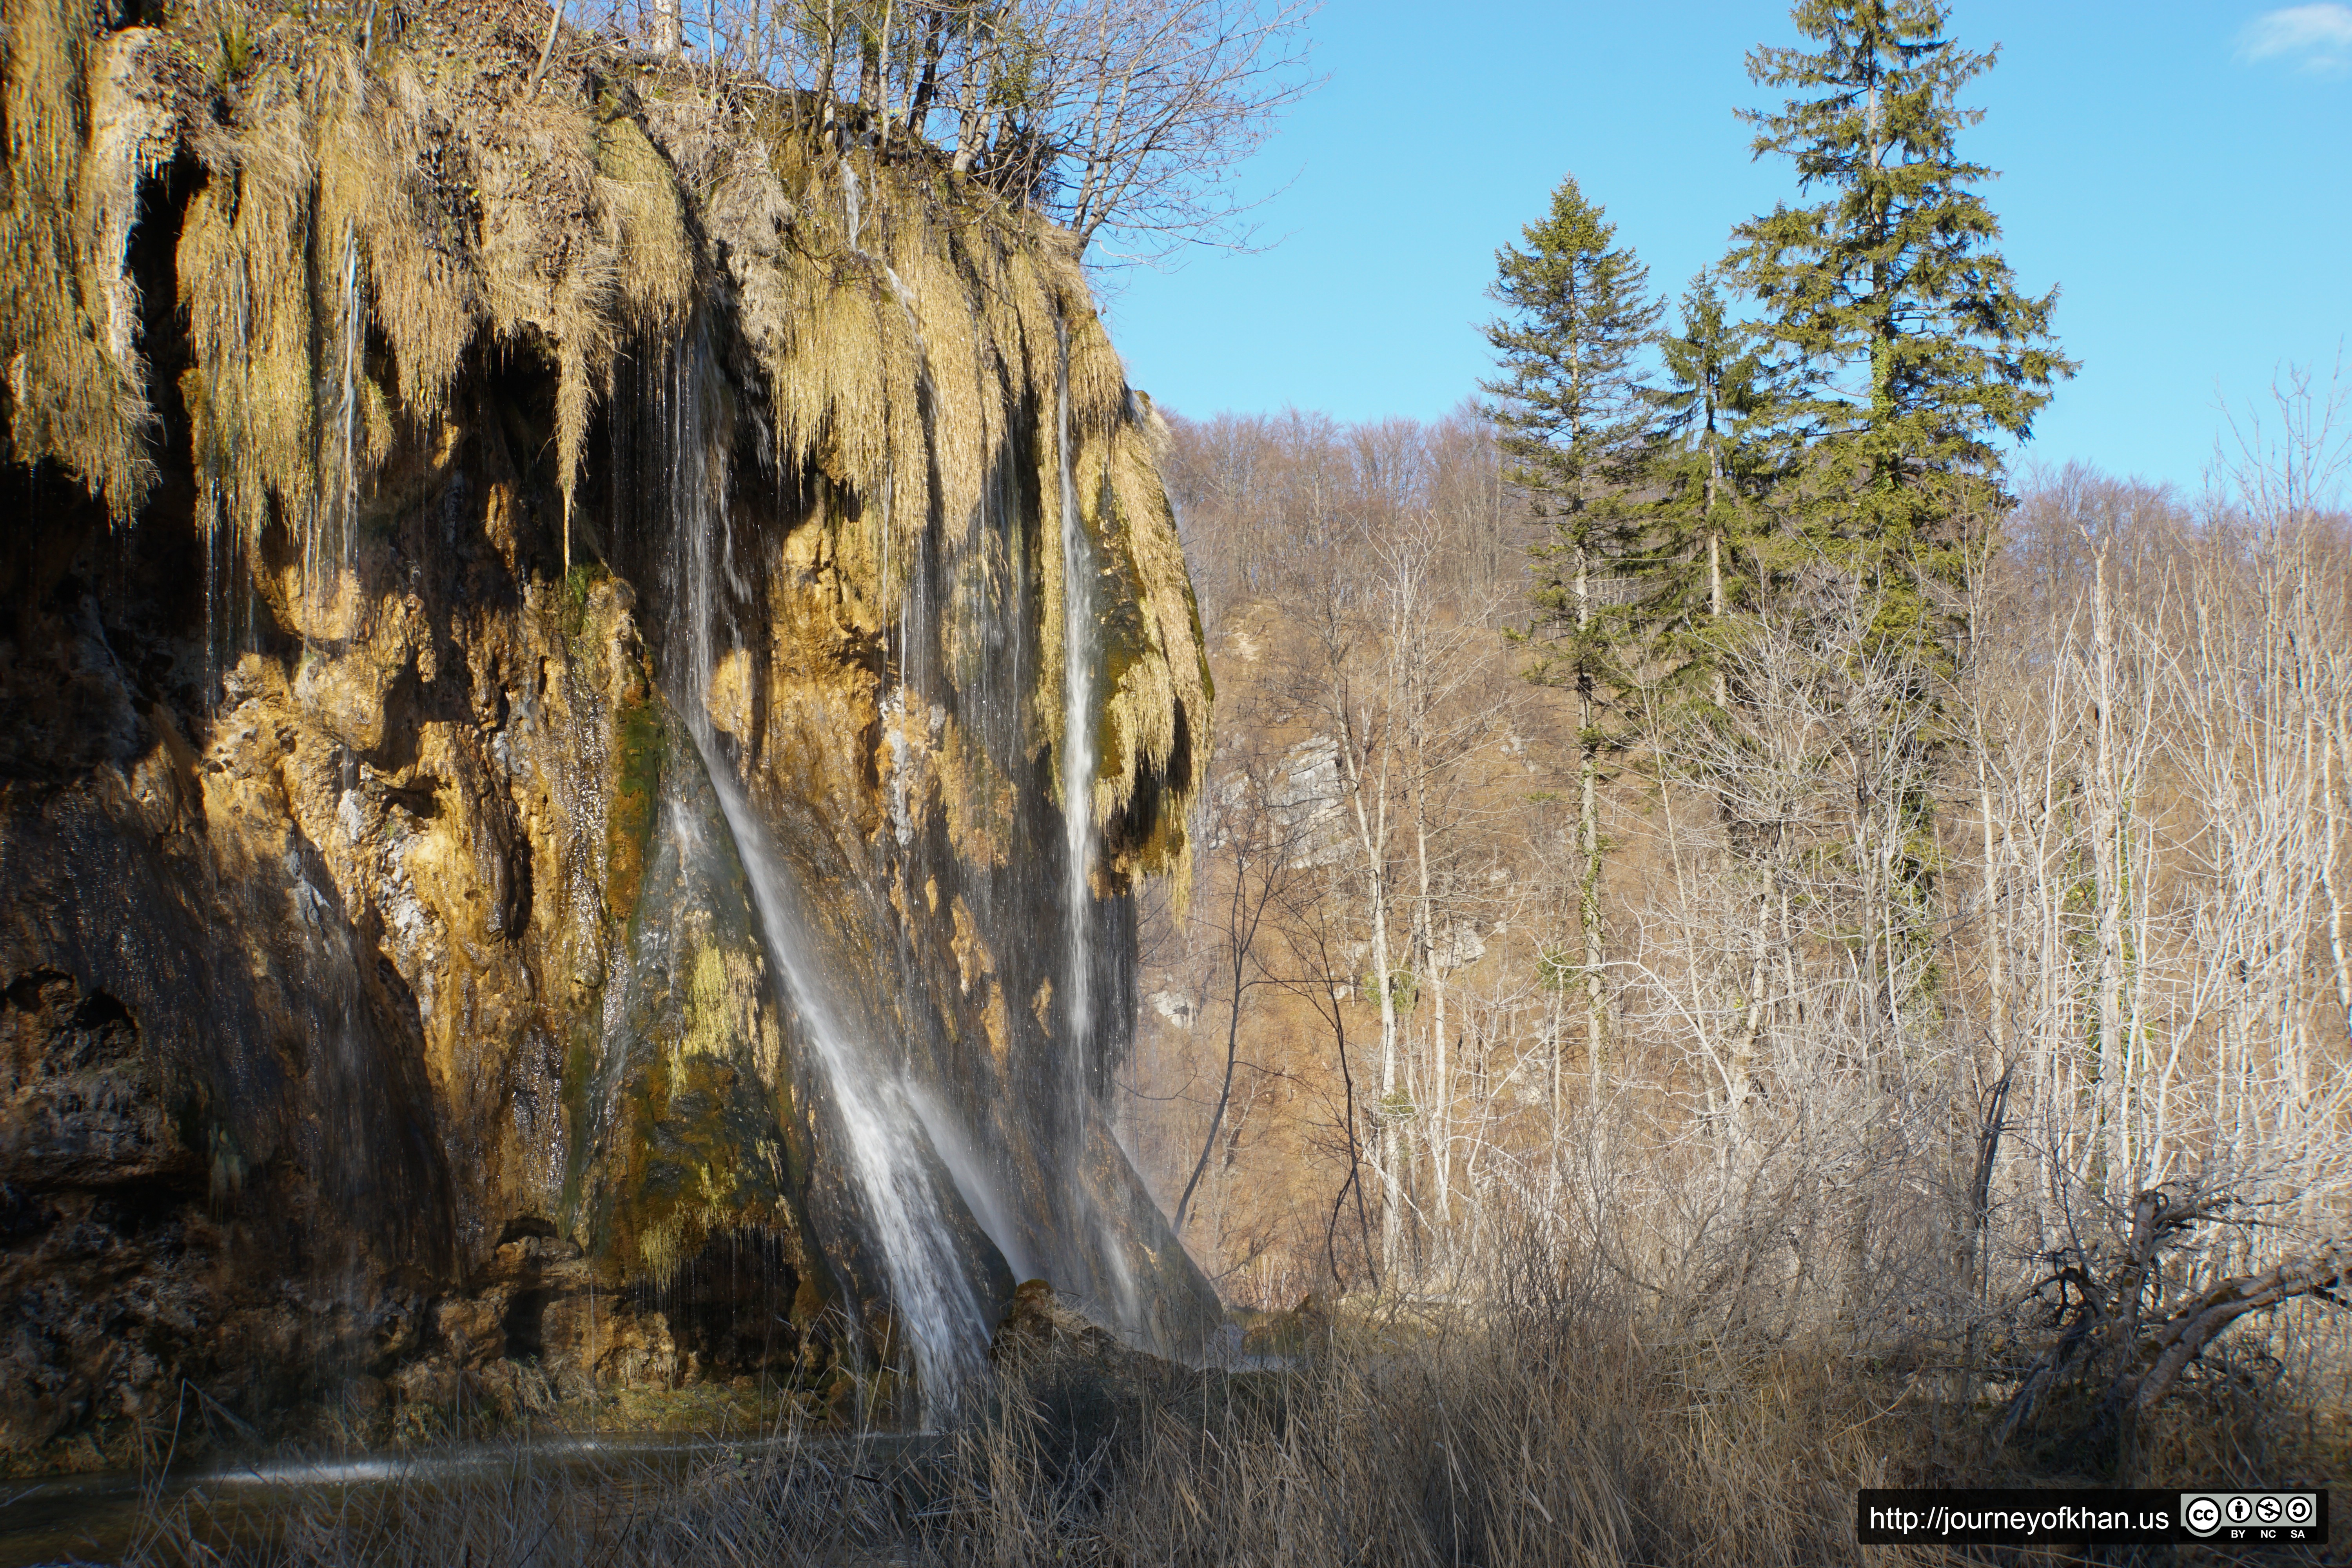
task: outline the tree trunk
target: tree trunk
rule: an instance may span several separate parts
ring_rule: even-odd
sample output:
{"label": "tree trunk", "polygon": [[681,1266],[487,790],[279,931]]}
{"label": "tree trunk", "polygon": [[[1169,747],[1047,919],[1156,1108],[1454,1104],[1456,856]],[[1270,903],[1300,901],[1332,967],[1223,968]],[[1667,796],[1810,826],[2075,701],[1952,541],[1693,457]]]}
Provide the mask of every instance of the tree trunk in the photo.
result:
{"label": "tree trunk", "polygon": [[2327,938],[2339,1017],[2347,1044],[2352,1044],[2352,963],[2347,962],[2341,845],[2344,828],[2346,789],[2336,714],[2324,715],[2321,753],[2322,835],[2319,879],[2327,908]]}
{"label": "tree trunk", "polygon": [[1344,737],[1341,744],[1352,777],[1350,794],[1359,841],[1364,858],[1370,905],[1372,976],[1377,994],[1381,1030],[1380,1103],[1375,1121],[1379,1140],[1376,1165],[1382,1182],[1382,1274],[1393,1277],[1401,1234],[1401,1147],[1404,1131],[1397,1115],[1398,1023],[1391,981],[1391,959],[1387,920],[1386,875],[1386,779],[1379,784],[1372,813],[1366,814],[1364,769]]}
{"label": "tree trunk", "polygon": [[1449,1109],[1451,1101],[1448,1054],[1446,994],[1433,903],[1428,849],[1428,818],[1425,784],[1415,785],[1416,853],[1426,970],[1433,999],[1432,1079],[1428,1092],[1429,1144],[1434,1179],[1436,1211],[1441,1223],[1450,1215],[1450,1172]]}
{"label": "tree trunk", "polygon": [[1758,900],[1750,947],[1746,1005],[1741,1023],[1740,1037],[1731,1059],[1729,1093],[1735,1098],[1727,1109],[1727,1121],[1736,1142],[1744,1120],[1756,1055],[1767,1013],[1763,994],[1768,982],[1767,970],[1773,887],[1769,883]]}
{"label": "tree trunk", "polygon": [[1246,985],[1245,971],[1256,922],[1254,916],[1245,915],[1248,857],[1237,854],[1229,901],[1226,932],[1230,963],[1229,985],[1228,1037],[1220,1091],[1198,1159],[1171,1215],[1171,1227],[1181,1237],[1194,1193],[1208,1166],[1231,1096],[1238,1057],[1238,1031]]}
{"label": "tree trunk", "polygon": [[1996,1070],[2005,1072],[2010,1066],[2009,1028],[2005,971],[2006,934],[2000,917],[2000,871],[1997,858],[1994,805],[1985,739],[1980,723],[1976,739],[1982,860],[1980,884],[1981,917],[1979,929],[1989,954],[1989,1026]]}
{"label": "tree trunk", "polygon": [[1596,730],[1596,681],[1587,642],[1594,619],[1589,551],[1580,543],[1577,549],[1575,585],[1580,640],[1577,676],[1580,722],[1579,921],[1582,947],[1589,1106],[1594,1115],[1594,1133],[1599,1136],[1605,1041],[1604,996],[1601,975],[1603,959],[1600,891],[1601,868],[1598,814],[1599,738]]}
{"label": "tree trunk", "polygon": [[[1716,515],[1721,472],[1721,453],[1713,430],[1713,411],[1711,402],[1708,412],[1708,469],[1704,500],[1707,545],[1710,631],[1719,637],[1727,608],[1721,561],[1722,535]],[[1718,645],[1714,654],[1713,699],[1718,711],[1728,708],[1727,677],[1721,665],[1721,649]]]}
{"label": "tree trunk", "polygon": [[2108,1166],[2116,1179],[2124,1178],[2126,1163],[2121,1102],[2125,1060],[2123,998],[2123,900],[2126,897],[2120,792],[2115,752],[2113,626],[2107,591],[2107,559],[2102,548],[2095,566],[2093,630],[2096,716],[2093,816],[2095,895],[2096,901],[2096,1053],[2092,1064],[2091,1115],[2095,1158]]}
{"label": "tree trunk", "polygon": [[944,45],[943,31],[946,18],[944,11],[933,10],[926,19],[920,50],[921,67],[908,103],[907,118],[908,128],[919,134],[936,98],[939,66]]}

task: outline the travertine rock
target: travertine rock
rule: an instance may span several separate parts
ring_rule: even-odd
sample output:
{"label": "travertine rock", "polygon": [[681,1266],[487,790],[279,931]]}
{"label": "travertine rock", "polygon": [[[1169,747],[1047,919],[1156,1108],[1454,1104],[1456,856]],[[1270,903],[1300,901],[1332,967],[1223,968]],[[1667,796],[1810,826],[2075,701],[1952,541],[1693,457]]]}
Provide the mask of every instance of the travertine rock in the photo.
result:
{"label": "travertine rock", "polygon": [[[825,1091],[691,732],[700,723],[749,792],[806,903],[812,957],[854,1001],[851,1027],[954,1126],[926,1156],[970,1276],[1003,1306],[1016,1269],[1041,1268],[1134,1337],[1179,1345],[1215,1306],[1105,1127],[1075,1110],[1056,994],[1065,595],[1056,517],[1066,468],[1103,608],[1095,814],[1106,1016],[1131,1012],[1132,879],[1182,868],[1184,808],[1208,750],[1206,670],[1142,402],[1129,394],[1066,240],[902,147],[888,164],[853,145],[796,169],[740,104],[617,58],[539,85],[497,16],[435,6],[364,59],[341,30],[257,16],[242,63],[215,58],[229,32],[102,28],[64,0],[8,0],[0,48],[12,140],[0,328],[7,492],[0,603],[0,1455],[11,1465],[124,1451],[187,1399],[253,1426],[328,1405],[365,1421],[761,1371],[835,1396],[839,1367],[896,1343],[892,1288]],[[842,220],[843,160],[857,161],[866,203],[857,236]]]}

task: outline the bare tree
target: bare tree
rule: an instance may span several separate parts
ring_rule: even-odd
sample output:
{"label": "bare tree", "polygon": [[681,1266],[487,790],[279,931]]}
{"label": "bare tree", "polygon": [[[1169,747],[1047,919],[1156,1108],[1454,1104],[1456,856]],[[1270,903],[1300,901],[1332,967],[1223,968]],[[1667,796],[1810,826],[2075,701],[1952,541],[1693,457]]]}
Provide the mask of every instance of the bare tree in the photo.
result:
{"label": "bare tree", "polygon": [[1226,177],[1270,135],[1276,114],[1306,92],[1304,23],[1315,8],[1312,0],[1031,0],[1016,8],[1012,26],[1031,66],[997,132],[1021,146],[1034,146],[1042,173],[1034,192],[1086,245],[1118,260],[1157,261],[1192,243],[1246,247],[1254,231],[1244,221],[1254,204],[1235,195]]}
{"label": "bare tree", "polygon": [[1305,26],[1318,0],[712,0],[698,15],[679,0],[653,0],[638,16],[622,16],[614,0],[572,0],[568,13],[577,27],[632,29],[658,55],[693,54],[719,80],[751,81],[777,89],[842,152],[923,144],[943,154],[950,169],[1066,226],[1093,263],[1160,262],[1192,244],[1247,247],[1255,233],[1248,216],[1263,198],[1244,197],[1232,182],[1236,169],[1270,136],[1279,113],[1310,89]]}
{"label": "bare tree", "polygon": [[1211,1163],[1231,1100],[1240,1058],[1243,1022],[1249,992],[1268,981],[1257,942],[1270,912],[1283,898],[1291,871],[1297,836],[1268,804],[1268,764],[1264,757],[1248,757],[1215,770],[1219,784],[1210,808],[1205,837],[1207,853],[1216,860],[1212,916],[1204,924],[1226,998],[1223,1062],[1216,1097],[1196,1160],[1171,1212],[1172,1227],[1182,1234],[1197,1189]]}

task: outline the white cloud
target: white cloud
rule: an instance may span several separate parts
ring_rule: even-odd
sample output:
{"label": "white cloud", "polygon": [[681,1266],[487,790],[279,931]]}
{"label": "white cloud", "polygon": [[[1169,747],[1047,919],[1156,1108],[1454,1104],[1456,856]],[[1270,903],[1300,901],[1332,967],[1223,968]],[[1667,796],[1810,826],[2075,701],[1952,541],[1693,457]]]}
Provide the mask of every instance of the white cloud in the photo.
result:
{"label": "white cloud", "polygon": [[2305,4],[2272,10],[2252,20],[2241,34],[2240,46],[2242,56],[2252,60],[2294,57],[2305,72],[2334,72],[2352,68],[2352,5],[2327,3]]}

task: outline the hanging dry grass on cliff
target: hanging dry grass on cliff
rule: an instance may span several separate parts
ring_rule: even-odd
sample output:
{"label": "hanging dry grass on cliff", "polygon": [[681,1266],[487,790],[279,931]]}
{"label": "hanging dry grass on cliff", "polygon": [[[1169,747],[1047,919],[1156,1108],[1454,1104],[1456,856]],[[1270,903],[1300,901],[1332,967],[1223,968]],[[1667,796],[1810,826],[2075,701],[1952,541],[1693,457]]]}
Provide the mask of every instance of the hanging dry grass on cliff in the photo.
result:
{"label": "hanging dry grass on cliff", "polygon": [[189,204],[176,260],[195,364],[183,384],[198,475],[223,522],[256,538],[269,520],[273,497],[292,521],[316,518],[322,365],[314,361],[314,339],[345,322],[315,322],[314,262],[335,268],[352,259],[341,254],[313,257],[308,209],[316,177],[302,94],[286,74],[272,71],[234,110],[232,122],[197,142],[209,178]]}
{"label": "hanging dry grass on cliff", "polygon": [[[1182,859],[1181,805],[1197,784],[1184,731],[1204,729],[1210,704],[1182,559],[1143,421],[1066,239],[983,195],[946,196],[932,172],[855,153],[803,167],[805,143],[789,137],[771,142],[771,163],[695,155],[711,185],[704,213],[737,289],[739,327],[768,384],[779,464],[821,474],[858,516],[835,518],[836,554],[878,625],[896,616],[919,539],[937,521],[939,546],[954,552],[983,548],[975,531],[1002,474],[1017,470],[1051,512],[1059,507],[1058,405],[1068,396],[1071,470],[1082,522],[1119,586],[1140,611],[1111,633],[1096,810],[1100,820],[1129,809],[1150,778],[1170,796],[1149,845],[1127,847],[1122,871],[1180,869]],[[1031,732],[1050,748],[1063,744],[1064,581],[1057,528],[1041,528],[1037,587],[1041,666],[1029,694]],[[667,106],[658,123],[698,149],[727,140],[682,106]]]}
{"label": "hanging dry grass on cliff", "polygon": [[[486,327],[498,340],[538,340],[556,363],[559,483],[569,501],[596,391],[625,336],[676,332],[690,305],[696,263],[682,194],[641,125],[616,107],[541,99],[491,103],[426,85],[399,61],[380,71],[362,63],[341,38],[281,22],[251,40],[242,69],[221,90],[218,115],[195,116],[186,145],[205,172],[183,227],[177,267],[196,365],[185,384],[199,471],[220,521],[256,539],[275,515],[299,533],[305,559],[349,548],[351,498],[365,488],[393,443],[394,415],[415,426],[436,417],[465,349]],[[390,352],[396,405],[366,366],[373,333]],[[154,75],[178,45],[148,33],[140,54]]]}
{"label": "hanging dry grass on cliff", "polygon": [[184,151],[195,168],[174,259],[193,364],[182,379],[204,521],[245,539],[281,621],[314,637],[357,636],[362,606],[337,598],[378,471],[401,442],[436,422],[469,344],[532,345],[554,371],[553,466],[566,536],[592,421],[622,355],[664,351],[700,311],[728,343],[695,362],[746,385],[781,470],[823,478],[819,516],[869,629],[891,625],[922,549],[972,552],[1000,593],[1025,573],[1041,625],[1028,746],[1060,746],[1063,642],[1058,531],[1038,530],[1035,563],[1012,534],[983,543],[979,524],[1029,494],[1059,504],[1056,409],[1066,395],[1082,521],[1119,585],[1142,608],[1111,635],[1098,812],[1126,810],[1150,775],[1171,800],[1167,841],[1129,868],[1173,865],[1192,777],[1179,733],[1207,721],[1181,556],[1136,408],[1067,236],[950,174],[919,149],[835,148],[795,132],[790,102],[621,71],[521,91],[462,52],[504,46],[467,33],[442,60],[380,49],[363,60],[351,37],[289,19],[215,17],[216,37],[132,28],[100,45],[58,0],[31,0],[10,12],[7,254],[16,259],[4,317],[13,441],[20,455],[62,461],[129,517],[150,479],[136,300],[123,261],[142,180]]}
{"label": "hanging dry grass on cliff", "polygon": [[358,239],[365,266],[363,284],[373,323],[383,334],[393,356],[398,404],[409,419],[426,420],[437,414],[481,312],[481,283],[457,253],[461,239],[423,174],[425,161],[446,131],[414,75],[403,68],[374,76],[344,58],[320,79],[318,130],[320,230],[332,235],[340,217]]}
{"label": "hanging dry grass on cliff", "polygon": [[[1139,419],[1117,427],[1109,441],[1100,493],[1123,510],[1118,530],[1103,527],[1103,536],[1121,547],[1140,614],[1136,630],[1142,645],[1112,671],[1115,684],[1106,707],[1105,775],[1097,786],[1098,820],[1128,811],[1149,773],[1177,796],[1173,816],[1191,796],[1213,699],[1197,605],[1147,430]],[[1181,879],[1190,868],[1161,837],[1138,849],[1137,860],[1148,868],[1175,868]],[[1163,825],[1172,811],[1164,806],[1159,815]],[[1126,765],[1109,766],[1115,752]]]}
{"label": "hanging dry grass on cliff", "polygon": [[0,37],[0,111],[6,128],[5,167],[0,167],[0,399],[5,399],[9,458],[28,464],[51,459],[83,479],[121,522],[136,514],[154,474],[143,444],[152,418],[135,342],[140,300],[127,271],[126,254],[142,182],[171,157],[179,129],[173,90],[154,73],[144,39],[122,35],[100,42],[71,6],[51,1],[14,7]]}
{"label": "hanging dry grass on cliff", "polygon": [[967,543],[981,506],[985,465],[1005,437],[1003,378],[992,386],[983,382],[982,363],[1001,360],[1007,349],[993,339],[977,299],[977,282],[957,258],[954,230],[933,223],[933,214],[918,205],[907,214],[896,237],[901,263],[893,269],[919,330],[925,360],[925,388],[932,416],[929,425],[930,465],[940,492],[933,498],[947,542],[955,547]]}

